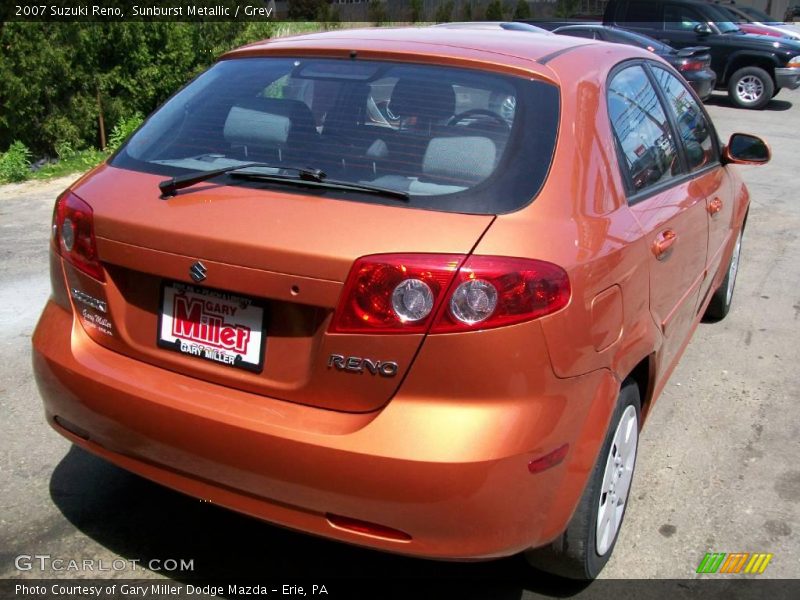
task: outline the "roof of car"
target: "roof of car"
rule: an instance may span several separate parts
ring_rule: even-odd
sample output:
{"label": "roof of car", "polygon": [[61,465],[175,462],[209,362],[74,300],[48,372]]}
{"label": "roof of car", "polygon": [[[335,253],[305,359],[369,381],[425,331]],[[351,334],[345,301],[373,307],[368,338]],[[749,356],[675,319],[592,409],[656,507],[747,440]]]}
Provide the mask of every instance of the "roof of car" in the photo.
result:
{"label": "roof of car", "polygon": [[448,66],[484,69],[500,73],[526,77],[532,76],[562,86],[565,77],[571,81],[580,80],[591,72],[606,70],[626,59],[636,57],[653,58],[653,54],[636,47],[562,35],[542,34],[520,31],[435,27],[414,27],[344,29],[261,41],[233,50],[223,55],[222,59],[268,56],[297,57],[304,56],[416,62],[420,61]]}
{"label": "roof of car", "polygon": [[477,59],[480,55],[490,63],[492,55],[510,57],[529,62],[542,63],[553,54],[566,52],[573,48],[591,42],[567,37],[523,31],[479,28],[480,32],[470,27],[412,27],[344,29],[261,41],[228,52],[222,58],[274,54],[286,54],[293,51],[334,53],[337,51],[384,54],[388,53],[434,55],[444,57]]}

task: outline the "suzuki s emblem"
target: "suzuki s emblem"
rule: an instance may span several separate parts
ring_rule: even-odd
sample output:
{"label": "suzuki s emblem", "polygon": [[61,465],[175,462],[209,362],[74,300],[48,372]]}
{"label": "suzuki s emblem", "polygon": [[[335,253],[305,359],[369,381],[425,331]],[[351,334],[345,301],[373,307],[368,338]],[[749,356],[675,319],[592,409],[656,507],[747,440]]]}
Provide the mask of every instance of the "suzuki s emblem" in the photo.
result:
{"label": "suzuki s emblem", "polygon": [[196,282],[200,282],[206,279],[207,269],[205,265],[202,262],[198,261],[191,266],[190,271],[191,278]]}

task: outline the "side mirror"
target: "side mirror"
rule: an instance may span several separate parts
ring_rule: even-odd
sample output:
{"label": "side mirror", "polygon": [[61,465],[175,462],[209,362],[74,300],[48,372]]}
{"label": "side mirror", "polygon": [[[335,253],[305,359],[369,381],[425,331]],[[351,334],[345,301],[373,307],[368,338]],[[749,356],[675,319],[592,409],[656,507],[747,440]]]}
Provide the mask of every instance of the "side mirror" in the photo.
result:
{"label": "side mirror", "polygon": [[694,31],[697,35],[702,36],[711,35],[712,31],[709,25],[705,23],[699,23],[694,27]]}
{"label": "side mirror", "polygon": [[768,163],[771,157],[771,152],[769,146],[759,137],[747,134],[739,133],[734,133],[730,138],[728,143],[723,150],[723,162],[727,164],[731,163],[749,165],[758,165]]}

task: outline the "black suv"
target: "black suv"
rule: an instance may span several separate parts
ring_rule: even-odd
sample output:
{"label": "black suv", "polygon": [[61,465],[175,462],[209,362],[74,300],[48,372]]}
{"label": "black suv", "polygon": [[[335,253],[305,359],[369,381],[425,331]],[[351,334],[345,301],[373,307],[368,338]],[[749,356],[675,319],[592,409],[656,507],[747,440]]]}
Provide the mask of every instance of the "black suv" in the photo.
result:
{"label": "black suv", "polygon": [[698,0],[610,0],[605,11],[604,24],[616,26],[642,33],[677,48],[702,45],[710,48],[711,66],[717,76],[717,88],[727,89],[733,103],[743,108],[762,109],[782,87],[793,89],[800,87],[800,43],[773,37],[743,34],[714,4]]}

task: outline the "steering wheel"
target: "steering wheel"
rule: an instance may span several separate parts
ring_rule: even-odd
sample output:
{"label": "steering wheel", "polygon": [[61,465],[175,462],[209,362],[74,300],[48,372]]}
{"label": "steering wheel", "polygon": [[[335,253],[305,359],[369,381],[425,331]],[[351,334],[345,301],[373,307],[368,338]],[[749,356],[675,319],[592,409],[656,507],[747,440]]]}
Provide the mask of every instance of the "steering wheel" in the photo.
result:
{"label": "steering wheel", "polygon": [[505,131],[510,131],[510,127],[506,120],[496,113],[490,110],[484,109],[470,109],[454,116],[448,121],[447,126],[454,126],[468,118],[477,116],[488,117],[496,123],[501,125]]}

